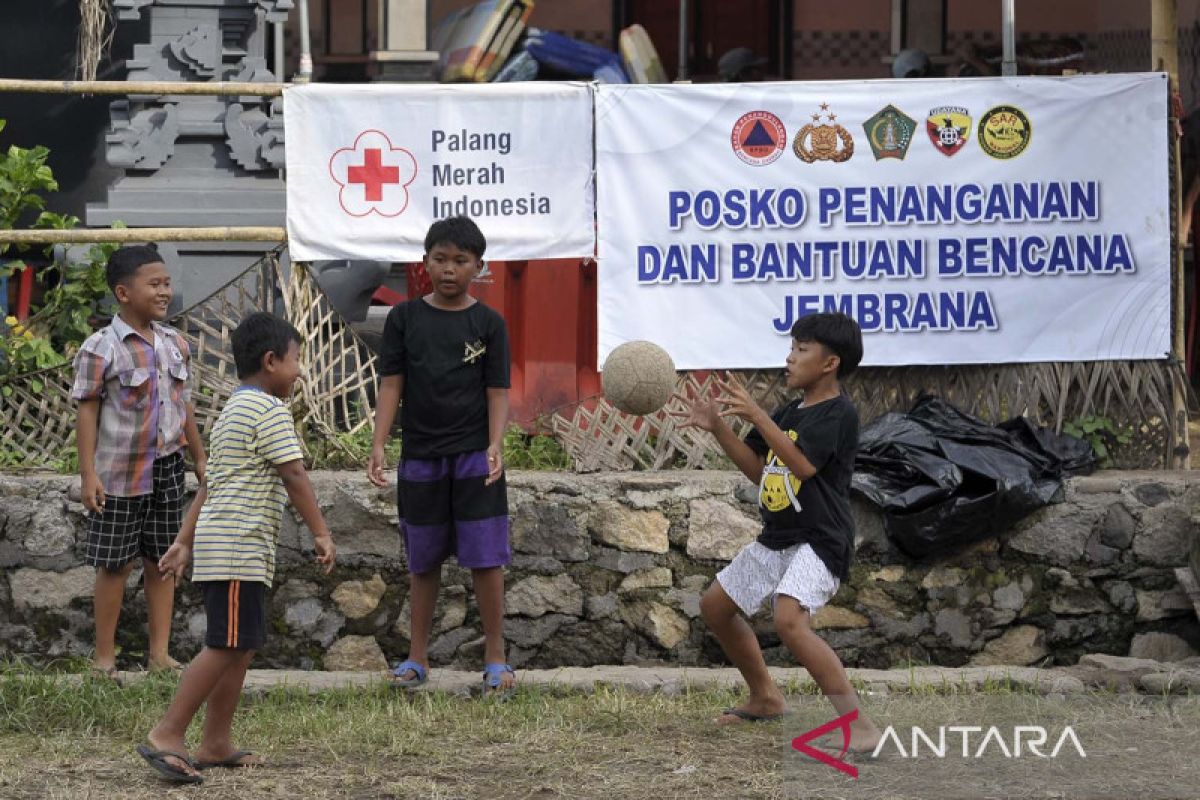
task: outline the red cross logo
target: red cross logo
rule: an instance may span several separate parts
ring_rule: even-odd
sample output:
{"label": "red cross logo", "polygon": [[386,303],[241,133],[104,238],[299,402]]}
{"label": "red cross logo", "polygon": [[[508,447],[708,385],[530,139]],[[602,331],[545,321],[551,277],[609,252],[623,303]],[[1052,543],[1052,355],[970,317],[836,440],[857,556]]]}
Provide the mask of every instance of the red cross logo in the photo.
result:
{"label": "red cross logo", "polygon": [[339,187],[339,204],[349,216],[362,217],[374,213],[384,217],[395,217],[404,212],[410,201],[408,186],[415,180],[418,170],[417,162],[411,152],[401,147],[395,147],[386,134],[377,130],[366,130],[358,135],[352,146],[341,148],[334,152],[329,161],[329,175]]}
{"label": "red cross logo", "polygon": [[364,165],[348,167],[348,181],[353,184],[364,184],[366,200],[375,202],[383,200],[383,184],[399,183],[400,177],[400,171],[398,167],[384,166],[382,162],[382,150],[375,148],[365,149],[365,161]]}

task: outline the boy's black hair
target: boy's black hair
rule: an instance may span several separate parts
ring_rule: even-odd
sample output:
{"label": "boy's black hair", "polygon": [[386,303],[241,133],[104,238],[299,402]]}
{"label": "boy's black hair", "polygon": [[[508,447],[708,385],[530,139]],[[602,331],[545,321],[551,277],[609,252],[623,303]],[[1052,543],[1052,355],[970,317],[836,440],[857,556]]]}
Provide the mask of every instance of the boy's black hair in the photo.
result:
{"label": "boy's black hair", "polygon": [[427,254],[438,244],[451,244],[462,250],[473,254],[478,258],[482,258],[486,249],[486,240],[482,232],[473,220],[465,216],[457,216],[436,221],[430,226],[424,241],[424,249]]}
{"label": "boy's black hair", "polygon": [[839,357],[840,361],[837,377],[842,378],[853,373],[860,363],[863,353],[862,334],[858,323],[848,315],[838,312],[814,313],[802,317],[795,322],[790,331],[792,338],[799,342],[817,342]]}
{"label": "boy's black hair", "polygon": [[125,283],[144,265],[157,262],[163,262],[163,258],[154,244],[124,246],[115,250],[109,258],[106,267],[106,280],[110,290],[115,292],[116,286]]}
{"label": "boy's black hair", "polygon": [[254,312],[242,319],[231,335],[231,343],[238,378],[243,380],[261,372],[263,355],[272,351],[280,358],[286,356],[290,342],[302,344],[302,338],[297,329],[285,320],[266,312]]}

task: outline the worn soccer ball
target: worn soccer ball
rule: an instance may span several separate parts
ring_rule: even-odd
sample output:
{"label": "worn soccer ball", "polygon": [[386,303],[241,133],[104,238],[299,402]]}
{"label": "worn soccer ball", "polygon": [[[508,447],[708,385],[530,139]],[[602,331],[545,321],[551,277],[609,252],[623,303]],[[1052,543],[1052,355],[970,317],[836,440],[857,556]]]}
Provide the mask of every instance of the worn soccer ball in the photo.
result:
{"label": "worn soccer ball", "polygon": [[609,402],[621,410],[631,414],[644,415],[657,411],[667,403],[674,389],[676,381],[675,367],[671,358],[665,350],[652,342],[639,340],[625,343],[614,349],[605,361],[601,375],[603,393]]}

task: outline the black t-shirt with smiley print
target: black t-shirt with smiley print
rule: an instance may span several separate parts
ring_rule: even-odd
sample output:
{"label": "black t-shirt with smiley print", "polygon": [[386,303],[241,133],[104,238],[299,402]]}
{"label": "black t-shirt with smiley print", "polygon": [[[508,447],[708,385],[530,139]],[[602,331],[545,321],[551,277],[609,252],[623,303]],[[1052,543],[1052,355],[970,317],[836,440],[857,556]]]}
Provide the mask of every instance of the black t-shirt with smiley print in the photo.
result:
{"label": "black t-shirt with smiley print", "polygon": [[752,429],[745,439],[746,444],[766,461],[759,489],[760,511],[764,525],[758,541],[769,549],[782,550],[797,544],[808,543],[834,576],[844,581],[848,578],[853,551],[854,525],[849,502],[849,490],[858,443],[859,417],[853,404],[844,394],[806,407],[797,399],[772,414],[773,421],[790,436],[818,473],[801,482],[771,450],[757,429]]}
{"label": "black t-shirt with smiley print", "polygon": [[400,421],[403,432],[403,454],[405,458],[434,458],[487,449],[489,440],[486,388],[509,388],[510,382],[509,342],[505,322],[497,312],[478,301],[463,310],[442,310],[419,298],[399,304],[390,311],[385,324],[379,356],[379,371],[382,376],[403,375],[404,383]]}

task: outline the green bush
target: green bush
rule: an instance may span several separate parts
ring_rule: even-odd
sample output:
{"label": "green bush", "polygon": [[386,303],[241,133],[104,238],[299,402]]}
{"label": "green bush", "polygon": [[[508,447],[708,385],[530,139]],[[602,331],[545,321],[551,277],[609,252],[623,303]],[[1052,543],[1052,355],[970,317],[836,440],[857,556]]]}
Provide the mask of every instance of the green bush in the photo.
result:
{"label": "green bush", "polygon": [[1090,415],[1079,417],[1063,425],[1063,433],[1088,441],[1097,457],[1098,465],[1101,469],[1108,469],[1114,466],[1112,454],[1117,447],[1132,443],[1133,433],[1132,425],[1119,426],[1107,417]]}

